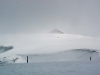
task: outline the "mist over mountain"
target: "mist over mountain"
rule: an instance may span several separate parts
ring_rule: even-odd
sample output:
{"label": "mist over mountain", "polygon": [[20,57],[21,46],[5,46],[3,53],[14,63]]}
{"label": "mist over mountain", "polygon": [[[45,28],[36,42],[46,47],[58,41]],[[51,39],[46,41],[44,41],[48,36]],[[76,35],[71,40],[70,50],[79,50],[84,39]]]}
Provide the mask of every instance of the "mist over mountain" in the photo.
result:
{"label": "mist over mountain", "polygon": [[43,33],[48,32],[53,29],[55,28],[59,29],[65,33],[71,34],[75,34],[89,36],[99,37],[100,35],[98,32],[100,32],[100,8],[99,10],[100,5],[100,1],[98,0],[60,0],[48,0],[50,1],[44,0],[31,0],[27,1],[23,0],[19,0],[15,1],[16,0],[11,0],[3,1],[5,0],[0,0],[0,11],[1,9],[0,16],[0,34],[10,34],[27,33]]}
{"label": "mist over mountain", "polygon": [[54,29],[48,33],[59,34],[65,34],[63,32],[57,29]]}
{"label": "mist over mountain", "polygon": [[[100,75],[100,23],[100,0],[0,0],[0,75]],[[10,64],[12,63],[19,63],[17,64]],[[23,64],[26,63],[28,64]]]}
{"label": "mist over mountain", "polygon": [[[12,60],[14,59],[21,60],[18,62],[24,61],[25,58],[26,60],[26,55],[29,55],[30,59],[29,57],[30,60],[35,60],[31,62],[42,62],[43,59],[43,62],[50,61],[50,62],[55,61],[89,61],[89,58],[92,57],[92,60],[96,60],[94,59],[99,58],[99,54],[100,48],[98,45],[100,44],[100,38],[96,38],[87,36],[80,35],[66,34],[60,30],[56,29],[55,29],[50,32],[52,33],[39,34],[35,33],[37,34],[13,34],[3,35],[1,36],[2,40],[0,39],[1,40],[1,44],[4,45],[9,45],[9,46],[11,45],[12,47],[8,47],[6,48],[2,46],[3,52],[5,53],[0,54],[0,57],[11,57],[7,59],[8,61],[8,59]],[[10,50],[6,52],[5,52],[3,51],[5,50]],[[21,59],[18,59],[19,58]]]}

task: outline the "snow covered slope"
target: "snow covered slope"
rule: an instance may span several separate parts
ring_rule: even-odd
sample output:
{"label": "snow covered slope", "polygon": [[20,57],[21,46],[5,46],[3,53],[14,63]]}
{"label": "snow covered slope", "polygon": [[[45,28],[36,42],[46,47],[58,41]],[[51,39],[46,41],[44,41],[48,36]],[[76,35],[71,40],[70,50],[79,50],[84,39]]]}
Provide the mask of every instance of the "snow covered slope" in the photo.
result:
{"label": "snow covered slope", "polygon": [[1,56],[7,55],[6,56],[18,54],[40,54],[49,53],[53,53],[55,52],[68,50],[75,49],[84,49],[82,48],[91,49],[95,49],[100,50],[100,38],[96,38],[79,35],[65,34],[18,34],[12,35],[8,34],[10,35],[4,35],[0,36],[1,37],[0,42],[1,45],[9,46],[13,46],[14,48],[11,50],[5,53],[1,54],[0,55]]}
{"label": "snow covered slope", "polygon": [[[90,55],[89,51],[88,50],[86,51],[70,51],[68,50],[82,49],[89,49],[98,50],[98,53],[94,52],[94,57],[91,58],[94,60],[94,58],[97,58],[99,53],[100,47],[100,38],[97,38],[85,36],[80,35],[64,34],[11,34],[7,35],[0,35],[1,39],[0,37],[0,44],[3,45],[7,46],[11,46],[15,47],[13,49],[8,51],[1,54],[0,53],[0,57],[11,57],[16,56],[17,53],[18,54],[26,55],[30,55],[34,56],[34,54],[38,54],[33,58],[31,59],[34,60],[32,59],[36,60],[31,62],[40,61],[44,60],[42,61],[47,61],[47,60],[47,59],[51,59],[52,60],[48,60],[49,61],[55,61],[56,58],[58,62],[59,61],[64,61],[69,60],[67,61],[73,60],[83,60],[85,58],[85,60],[88,60],[90,56],[88,55]],[[17,55],[22,60],[19,61],[24,61],[24,58],[21,57],[23,56],[19,56]],[[81,59],[79,57],[82,55],[84,55],[83,59],[82,57]],[[75,55],[72,57],[70,57],[71,54],[72,56],[74,52]],[[86,56],[89,56],[87,57],[86,58],[84,54],[85,54],[87,54]],[[46,57],[48,58],[45,59],[45,57]],[[15,59],[17,58],[12,58]],[[26,58],[25,61],[26,63]],[[78,56],[77,54],[78,52]],[[42,60],[40,60],[41,58]],[[62,53],[59,53],[60,52]],[[47,55],[44,55],[45,54]]]}
{"label": "snow covered slope", "polygon": [[[72,50],[60,52],[51,54],[36,54],[38,55],[34,54],[30,54],[28,55],[29,61],[30,63],[35,62],[52,62],[65,61],[90,61],[90,56],[92,59],[92,61],[97,61],[97,60],[99,57],[99,52],[95,50],[83,49],[74,49],[76,50]],[[25,61],[27,56],[27,55],[20,54],[19,56],[21,56]]]}
{"label": "snow covered slope", "polygon": [[71,62],[55,62],[49,63],[51,62],[46,63],[48,62],[44,63],[37,63],[21,64],[23,63],[19,64],[7,64],[1,65],[0,63],[0,75],[100,75],[100,62],[75,62],[69,61]]}
{"label": "snow covered slope", "polygon": [[91,57],[91,61],[100,61],[100,59],[98,58],[100,58],[98,50],[84,49],[76,49],[72,50],[69,50],[55,53],[47,54],[18,54],[13,56],[5,57],[7,58],[3,57],[2,56],[1,61],[5,62],[6,61],[8,63],[27,63],[27,57],[28,55],[28,59],[29,63],[40,62],[53,62],[68,61],[90,61],[90,57]]}

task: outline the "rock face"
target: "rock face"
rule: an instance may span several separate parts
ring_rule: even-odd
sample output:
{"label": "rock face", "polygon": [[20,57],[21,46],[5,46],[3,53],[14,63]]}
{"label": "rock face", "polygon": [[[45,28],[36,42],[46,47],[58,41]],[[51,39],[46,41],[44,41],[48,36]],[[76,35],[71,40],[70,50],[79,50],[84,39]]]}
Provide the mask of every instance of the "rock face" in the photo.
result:
{"label": "rock face", "polygon": [[0,46],[0,53],[2,53],[10,50],[14,48],[13,46]]}
{"label": "rock face", "polygon": [[65,34],[63,32],[57,29],[55,29],[50,32],[50,33],[59,34]]}

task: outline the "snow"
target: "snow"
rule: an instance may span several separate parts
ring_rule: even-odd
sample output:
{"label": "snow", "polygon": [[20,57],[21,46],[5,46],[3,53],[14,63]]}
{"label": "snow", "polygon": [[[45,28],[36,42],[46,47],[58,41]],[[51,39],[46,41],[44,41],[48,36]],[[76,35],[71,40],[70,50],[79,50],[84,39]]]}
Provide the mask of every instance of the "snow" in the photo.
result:
{"label": "snow", "polygon": [[91,57],[91,61],[100,61],[100,55],[98,54],[100,54],[98,50],[88,49],[72,49],[74,50],[70,50],[53,53],[47,54],[19,54],[11,56],[3,57],[1,57],[0,61],[8,63],[26,63],[27,61],[27,55],[28,57],[28,61],[29,63],[33,63],[36,62],[34,63],[38,62],[36,63],[41,62],[54,62],[69,61],[90,61],[90,57]]}
{"label": "snow", "polygon": [[[25,60],[24,64],[25,62],[26,64],[26,57],[28,56],[29,63],[38,62],[52,62],[67,61],[90,61],[90,56],[92,59],[92,61],[100,61],[98,58],[100,57],[99,54],[99,52],[95,50],[83,49],[73,49],[75,50],[64,51],[51,54],[26,54],[28,55],[24,54],[20,54],[17,56],[19,56]],[[17,62],[19,61],[21,63],[19,59]]]}
{"label": "snow", "polygon": [[[0,40],[0,44],[6,46],[11,46],[15,47],[13,49],[6,52],[0,54],[0,58],[2,58],[4,60],[3,58],[6,57],[7,62],[8,60],[12,61],[13,59],[20,58],[18,59],[19,61],[17,62],[21,63],[22,62],[26,62],[26,56],[31,54],[32,55],[28,57],[35,60],[31,61],[34,62],[39,62],[37,61],[42,62],[42,61],[44,62],[49,61],[47,62],[60,61],[88,61],[91,55],[93,61],[94,60],[99,59],[100,45],[100,38],[96,38],[92,37],[79,35],[67,34],[10,34],[6,35],[1,35],[0,38],[1,36]],[[78,52],[80,51],[71,51],[69,50],[74,50],[77,49],[83,49],[98,50],[98,53],[92,53],[92,54],[87,51],[89,50],[82,52],[84,51]],[[22,56],[18,56],[21,55],[25,55],[24,57]],[[58,52],[62,52],[63,53],[58,53]],[[79,58],[81,56],[83,57]],[[81,55],[85,55],[83,56]],[[44,55],[45,54],[47,55]],[[39,56],[36,56],[37,55]],[[48,60],[49,59],[51,60]]]}
{"label": "snow", "polygon": [[37,54],[52,53],[60,51],[64,51],[74,49],[80,49],[84,48],[89,49],[93,49],[100,50],[100,38],[96,38],[85,36],[80,35],[64,34],[14,34],[16,35],[12,34],[12,35],[10,34],[8,35],[1,35],[0,38],[1,36],[0,40],[0,44],[6,46],[11,46],[15,47],[11,50],[7,52],[0,54],[0,57],[5,56],[13,55],[18,54]]}
{"label": "snow", "polygon": [[20,64],[4,64],[0,65],[0,75],[100,75],[100,62],[78,62],[80,61],[74,62],[71,61],[67,62],[52,62],[36,63]]}
{"label": "snow", "polygon": [[[80,35],[64,34],[10,34],[6,35],[0,35],[0,45],[6,46],[10,46],[14,47],[13,49],[6,52],[0,54],[0,61],[2,61],[0,65],[0,75],[38,75],[100,75],[100,70],[99,72],[100,66],[100,39],[99,37],[97,38],[85,36]],[[29,62],[30,63],[26,64],[26,58],[27,54],[29,57]],[[90,61],[90,56],[92,59],[92,61]]]}

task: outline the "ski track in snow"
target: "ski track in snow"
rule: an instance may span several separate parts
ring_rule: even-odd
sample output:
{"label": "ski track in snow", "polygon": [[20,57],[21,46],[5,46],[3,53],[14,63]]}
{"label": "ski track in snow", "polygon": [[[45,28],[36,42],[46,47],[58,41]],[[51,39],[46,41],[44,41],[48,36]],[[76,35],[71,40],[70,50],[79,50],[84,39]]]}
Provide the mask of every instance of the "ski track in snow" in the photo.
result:
{"label": "ski track in snow", "polygon": [[46,63],[48,62],[42,63],[34,63],[24,64],[26,63],[22,64],[4,64],[0,65],[0,75],[100,75],[100,62],[73,62],[69,61],[71,62],[50,62]]}

